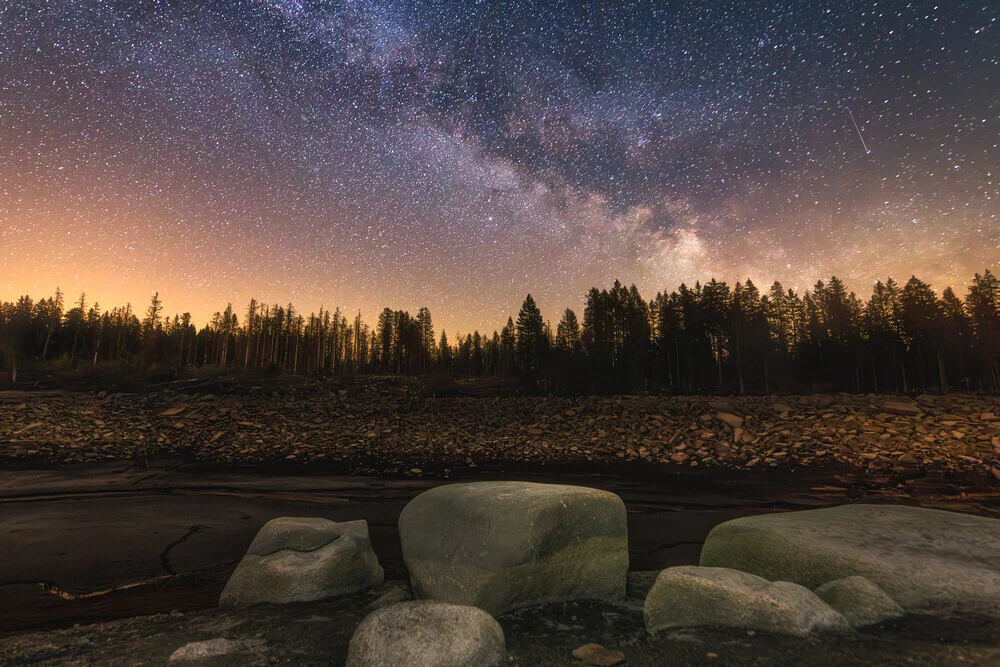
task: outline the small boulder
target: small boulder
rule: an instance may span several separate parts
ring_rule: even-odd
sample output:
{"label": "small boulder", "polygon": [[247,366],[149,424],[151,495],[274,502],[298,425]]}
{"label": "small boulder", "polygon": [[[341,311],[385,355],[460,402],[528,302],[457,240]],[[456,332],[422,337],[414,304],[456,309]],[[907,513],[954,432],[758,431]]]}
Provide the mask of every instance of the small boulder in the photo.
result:
{"label": "small boulder", "polygon": [[431,601],[413,601],[395,604],[379,609],[365,618],[354,633],[348,647],[347,667],[436,667],[474,665],[486,667],[497,666],[507,661],[503,631],[494,618],[479,608]]}
{"label": "small boulder", "polygon": [[384,575],[370,544],[366,522],[362,520],[337,523],[321,518],[284,517],[271,520],[259,531],[248,551],[227,583],[220,600],[220,607],[243,607],[263,602],[280,603],[326,599],[350,594],[381,585]]}
{"label": "small boulder", "polygon": [[664,629],[701,626],[725,626],[768,631],[804,637],[816,631],[847,631],[852,628],[846,619],[806,588],[789,582],[772,582],[748,573],[722,568],[682,566],[662,570],[647,597],[643,611],[646,630],[651,634]]}
{"label": "small boulder", "polygon": [[871,625],[893,618],[903,616],[905,612],[902,607],[880,588],[864,577],[858,576],[851,576],[829,582],[816,589],[815,593],[828,604],[839,612],[855,627]]}
{"label": "small boulder", "polygon": [[585,487],[518,482],[480,482],[440,486],[420,494],[405,507],[398,521],[404,559],[416,597],[477,606],[495,615],[523,606],[581,599],[620,600],[625,597],[628,566],[627,522],[625,506],[621,499],[612,493]]}

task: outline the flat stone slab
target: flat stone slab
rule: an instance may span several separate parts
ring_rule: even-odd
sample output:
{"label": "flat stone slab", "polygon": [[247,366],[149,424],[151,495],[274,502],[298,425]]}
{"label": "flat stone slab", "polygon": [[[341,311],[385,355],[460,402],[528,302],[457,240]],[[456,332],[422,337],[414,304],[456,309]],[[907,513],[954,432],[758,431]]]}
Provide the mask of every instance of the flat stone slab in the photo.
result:
{"label": "flat stone slab", "polygon": [[405,507],[398,522],[404,560],[411,578],[414,594],[420,598],[477,606],[495,615],[523,606],[580,599],[620,600],[625,597],[628,562],[627,520],[624,502],[613,493],[585,487],[519,482],[480,482],[441,486],[420,494]]}
{"label": "flat stone slab", "polygon": [[496,667],[506,662],[506,651],[503,631],[495,619],[480,608],[430,601],[414,601],[395,604],[377,610],[364,619],[355,632],[350,642],[346,665],[350,667],[456,667],[467,665]]}
{"label": "flat stone slab", "polygon": [[871,581],[908,611],[962,609],[994,614],[1000,611],[1000,520],[906,506],[854,504],[831,508],[740,518],[723,523],[714,528],[704,544],[700,561],[702,566],[725,567],[746,571],[771,580],[792,581],[813,590],[833,580],[858,575]]}
{"label": "flat stone slab", "polygon": [[789,582],[771,582],[749,573],[723,568],[687,566],[664,569],[658,576],[645,601],[643,613],[646,630],[652,634],[666,629],[703,626],[735,627],[805,636],[817,631],[849,631],[851,626],[843,616],[806,588]]}
{"label": "flat stone slab", "polygon": [[366,522],[362,520],[339,523],[320,518],[283,517],[269,521],[261,529],[222,592],[219,606],[242,607],[260,603],[282,603],[320,600],[354,593],[381,585],[385,575],[371,546]]}

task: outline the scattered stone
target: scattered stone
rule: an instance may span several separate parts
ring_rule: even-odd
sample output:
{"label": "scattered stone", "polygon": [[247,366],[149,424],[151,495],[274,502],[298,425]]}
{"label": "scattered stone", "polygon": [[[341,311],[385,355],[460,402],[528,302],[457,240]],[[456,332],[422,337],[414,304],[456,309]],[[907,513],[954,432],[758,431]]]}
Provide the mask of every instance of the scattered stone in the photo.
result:
{"label": "scattered stone", "polygon": [[440,486],[420,494],[405,507],[398,521],[404,559],[416,597],[477,606],[495,615],[525,605],[581,599],[619,600],[625,597],[628,566],[627,524],[625,504],[613,493],[585,487],[518,482],[479,482]]}
{"label": "scattered stone", "polygon": [[493,617],[478,608],[431,601],[412,601],[388,606],[374,612],[364,619],[355,632],[350,642],[346,665],[350,667],[430,667],[472,665],[494,667],[506,662],[506,651],[503,630]]}
{"label": "scattered stone", "polygon": [[723,568],[687,566],[678,566],[661,571],[648,595],[643,610],[646,629],[651,634],[665,629],[701,626],[727,626],[769,631],[800,636],[805,636],[817,631],[846,631],[851,627],[846,619],[806,588],[786,581],[772,582],[749,573]]}
{"label": "scattered stone", "polygon": [[858,576],[852,576],[828,582],[814,591],[818,596],[843,615],[855,628],[875,624],[889,619],[903,616],[905,612],[900,605],[880,588],[864,577]]}
{"label": "scattered stone", "polygon": [[611,667],[624,662],[625,658],[624,654],[620,651],[609,649],[599,644],[594,643],[591,643],[580,646],[572,651],[572,655],[586,665],[591,665],[599,667]]}
{"label": "scattered stone", "polygon": [[919,416],[923,414],[923,410],[916,404],[899,400],[888,400],[882,406],[882,410],[887,413],[903,416]]}
{"label": "scattered stone", "polygon": [[337,523],[319,518],[284,517],[271,520],[261,528],[244,557],[227,583],[220,598],[220,607],[242,607],[264,602],[283,603],[325,599],[353,593],[381,585],[384,575],[369,541],[367,523],[363,520]]}
{"label": "scattered stone", "polygon": [[207,640],[188,643],[172,653],[169,658],[169,662],[195,661],[218,657],[226,655],[243,650],[243,645],[239,642],[230,641],[224,638],[216,638]]}
{"label": "scattered stone", "polygon": [[773,411],[781,418],[787,418],[791,411],[791,407],[784,403],[780,402],[776,402],[770,406],[772,411]]}
{"label": "scattered stone", "polygon": [[744,422],[744,418],[730,413],[723,412],[719,412],[715,415],[717,419],[733,429],[741,427]]}
{"label": "scattered stone", "polygon": [[855,575],[866,577],[908,611],[966,608],[994,614],[1000,613],[1000,520],[936,510],[904,506],[852,504],[831,508],[746,517],[721,523],[712,530],[703,547],[700,561],[702,566],[731,567],[770,579],[791,581],[813,589],[834,580]]}

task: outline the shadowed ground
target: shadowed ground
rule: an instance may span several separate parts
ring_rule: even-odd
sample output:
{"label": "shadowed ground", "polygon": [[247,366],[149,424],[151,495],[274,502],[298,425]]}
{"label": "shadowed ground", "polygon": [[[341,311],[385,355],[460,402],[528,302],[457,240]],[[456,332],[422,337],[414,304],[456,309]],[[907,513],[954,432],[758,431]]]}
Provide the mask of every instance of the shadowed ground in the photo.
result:
{"label": "shadowed ground", "polygon": [[[298,467],[289,475],[272,467],[224,466],[161,461],[150,469],[125,462],[0,473],[0,599],[0,635],[146,614],[214,607],[225,581],[263,523],[277,516],[319,516],[339,521],[363,518],[369,522],[372,542],[389,579],[405,579],[396,527],[398,515],[410,497],[447,480],[352,477],[305,473]],[[919,479],[894,487],[847,469],[689,472],[674,474],[636,470],[628,477],[539,472],[501,465],[453,474],[449,481],[509,478],[588,485],[612,491],[623,498],[628,508],[631,570],[648,570],[697,562],[702,542],[712,527],[731,518],[765,512],[828,506],[853,501],[905,503],[1000,517],[1000,500],[992,489]]]}

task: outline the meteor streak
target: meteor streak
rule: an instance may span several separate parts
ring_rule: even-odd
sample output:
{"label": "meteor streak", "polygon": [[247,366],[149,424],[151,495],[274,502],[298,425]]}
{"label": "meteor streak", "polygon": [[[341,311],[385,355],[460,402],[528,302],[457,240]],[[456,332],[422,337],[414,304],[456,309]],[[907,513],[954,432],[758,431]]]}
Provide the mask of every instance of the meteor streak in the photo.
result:
{"label": "meteor streak", "polygon": [[860,129],[854,118],[853,114],[849,108],[848,109],[849,113],[852,121],[862,143],[865,150],[866,154],[870,154],[870,150],[867,145],[864,139]]}

